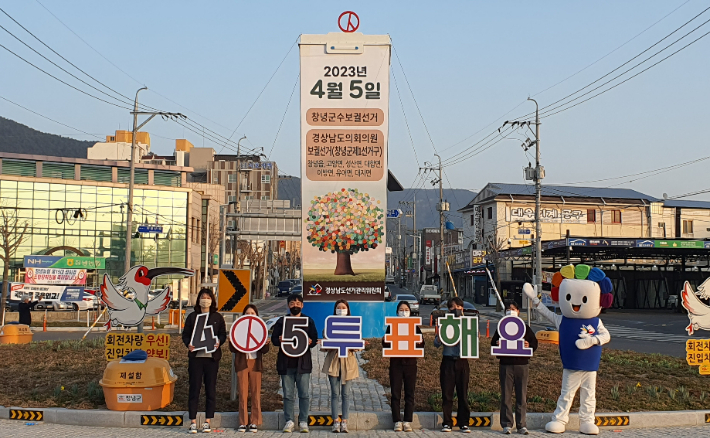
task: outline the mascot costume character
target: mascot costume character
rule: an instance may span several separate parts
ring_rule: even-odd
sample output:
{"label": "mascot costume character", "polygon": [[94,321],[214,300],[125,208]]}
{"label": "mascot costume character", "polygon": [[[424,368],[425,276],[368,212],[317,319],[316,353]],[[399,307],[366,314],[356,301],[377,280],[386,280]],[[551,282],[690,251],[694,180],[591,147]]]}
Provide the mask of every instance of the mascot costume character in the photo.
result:
{"label": "mascot costume character", "polygon": [[611,281],[601,269],[580,264],[566,266],[553,275],[551,299],[559,303],[562,315],[558,315],[549,310],[545,305],[541,305],[532,285],[526,283],[523,288],[525,295],[532,299],[533,305],[542,315],[555,324],[559,332],[559,349],[563,367],[562,389],[552,420],[544,427],[549,433],[565,433],[569,412],[578,387],[580,389],[579,432],[595,436],[600,431],[595,424],[595,412],[596,404],[595,391],[597,374],[602,352],[602,345],[610,342],[610,335],[598,317],[602,308],[610,308],[613,300]]}

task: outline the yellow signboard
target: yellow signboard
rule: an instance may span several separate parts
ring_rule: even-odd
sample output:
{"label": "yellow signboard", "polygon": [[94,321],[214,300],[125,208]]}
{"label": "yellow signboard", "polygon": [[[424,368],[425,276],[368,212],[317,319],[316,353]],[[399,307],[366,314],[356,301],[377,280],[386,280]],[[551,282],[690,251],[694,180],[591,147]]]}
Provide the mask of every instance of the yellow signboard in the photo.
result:
{"label": "yellow signboard", "polygon": [[217,298],[218,304],[218,310],[221,312],[243,312],[244,308],[250,301],[251,272],[247,269],[238,269],[230,270],[221,268],[218,279],[218,294]]}
{"label": "yellow signboard", "polygon": [[699,372],[703,375],[710,375],[710,339],[700,339],[696,340],[690,339],[686,341],[686,359],[688,364],[692,366],[699,366]]}
{"label": "yellow signboard", "polygon": [[146,351],[149,357],[154,357],[169,360],[170,335],[163,333],[159,334],[153,333],[146,334],[132,333],[127,334],[107,333],[105,341],[105,356],[108,361],[119,359],[136,350],[142,350]]}

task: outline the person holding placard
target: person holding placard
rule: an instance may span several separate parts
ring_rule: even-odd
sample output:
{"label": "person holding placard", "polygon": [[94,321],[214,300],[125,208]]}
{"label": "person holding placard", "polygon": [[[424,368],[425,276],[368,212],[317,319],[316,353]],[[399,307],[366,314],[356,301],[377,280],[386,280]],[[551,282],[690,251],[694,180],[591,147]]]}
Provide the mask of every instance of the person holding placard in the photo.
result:
{"label": "person holding placard", "polygon": [[[501,392],[500,423],[505,434],[511,434],[513,425],[512,396],[514,387],[516,400],[515,423],[519,434],[527,435],[528,431],[526,427],[527,389],[529,370],[529,356],[515,356],[497,355],[500,361],[499,368],[499,375]],[[534,351],[539,345],[535,334],[528,325],[523,323],[525,327],[524,340],[524,348],[530,348]],[[506,316],[519,317],[519,309],[516,303],[510,299],[505,301]],[[497,328],[491,340],[491,346],[498,346],[501,338]]]}
{"label": "person holding placard", "polygon": [[286,422],[282,432],[290,433],[295,429],[294,414],[296,391],[298,391],[299,407],[299,428],[301,433],[309,433],[308,416],[310,404],[310,377],[313,365],[310,349],[316,346],[318,342],[318,335],[315,323],[310,317],[302,314],[303,304],[303,297],[298,294],[291,294],[287,299],[290,315],[282,317],[274,324],[271,341],[274,346],[279,347],[276,365],[277,371],[281,378],[283,392],[284,414]]}
{"label": "person holding placard", "polygon": [[[417,357],[390,357],[390,365],[389,372],[391,392],[391,406],[395,432],[413,432],[411,424],[413,420],[413,415],[415,403],[415,394],[417,374]],[[408,302],[404,301],[400,301],[397,306],[397,316],[403,318],[409,318],[411,314],[411,310]],[[425,345],[420,327],[418,324],[414,332],[420,336],[421,341],[413,345],[416,349],[423,349]],[[388,349],[392,348],[392,343],[386,341],[387,335],[393,334],[391,328],[388,324],[386,334],[382,342],[383,349]],[[400,409],[402,393],[403,387],[405,401],[403,422]],[[408,339],[412,332],[408,332],[406,338]],[[395,334],[403,335],[401,332]]]}
{"label": "person holding placard", "polygon": [[[337,433],[348,433],[347,422],[349,414],[349,401],[351,381],[359,377],[359,368],[353,349],[347,349],[347,357],[344,358],[339,356],[339,350],[337,349],[329,349],[324,361],[322,372],[328,375],[331,391],[331,413],[333,420],[332,432]],[[334,315],[339,316],[350,316],[350,310],[348,302],[344,298],[335,302]],[[338,409],[340,403],[342,406],[342,419],[339,418]]]}
{"label": "person holding placard", "polygon": [[[458,396],[457,422],[462,433],[470,433],[468,422],[470,415],[468,403],[468,391],[470,372],[469,360],[461,357],[461,341],[453,346],[447,346],[442,343],[438,332],[433,343],[437,348],[443,346],[443,354],[440,369],[440,381],[442,392],[442,399],[443,421],[442,432],[451,432],[453,425],[452,413],[454,388]],[[463,317],[463,300],[457,296],[447,301],[448,311],[456,317]]]}
{"label": "person holding placard", "polygon": [[[257,432],[258,428],[262,423],[262,418],[260,402],[261,396],[261,387],[263,367],[263,355],[269,352],[269,342],[267,337],[266,343],[258,351],[250,353],[245,353],[240,351],[230,342],[229,348],[235,355],[234,365],[238,381],[239,403],[239,419],[240,425],[238,429],[239,432]],[[249,304],[244,307],[243,315],[249,315],[258,316],[258,309],[254,304]],[[248,405],[249,394],[251,394],[251,411],[249,414]]]}
{"label": "person holding placard", "polygon": [[188,402],[189,417],[191,421],[189,433],[197,433],[198,429],[196,422],[199,398],[202,382],[204,381],[206,397],[205,415],[206,419],[201,428],[202,432],[211,432],[211,420],[214,416],[216,405],[216,385],[220,359],[222,354],[220,347],[225,342],[227,337],[225,321],[222,316],[217,310],[217,301],[211,289],[204,288],[199,291],[194,311],[187,316],[182,335],[182,339],[189,351],[188,356],[189,389]]}

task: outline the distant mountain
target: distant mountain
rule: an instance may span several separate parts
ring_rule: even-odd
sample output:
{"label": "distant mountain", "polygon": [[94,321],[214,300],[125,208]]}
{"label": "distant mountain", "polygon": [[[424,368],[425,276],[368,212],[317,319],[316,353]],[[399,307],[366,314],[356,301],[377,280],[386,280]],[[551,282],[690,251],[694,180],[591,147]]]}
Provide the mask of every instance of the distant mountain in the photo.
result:
{"label": "distant mountain", "polygon": [[19,123],[6,118],[0,117],[0,152],[5,152],[78,158],[87,158],[87,149],[96,143],[93,141],[83,141],[51,134],[41,132]]}
{"label": "distant mountain", "polygon": [[[416,194],[417,228],[439,227],[439,217],[436,207],[439,197],[439,189],[406,189],[401,192],[390,192],[388,198],[388,209],[405,208],[399,205],[399,201],[413,201]],[[475,197],[476,193],[465,189],[444,189],[444,199],[450,203],[450,210],[447,214],[447,220],[451,221],[456,227],[462,227],[462,217],[457,210],[465,206]],[[279,177],[278,184],[278,199],[290,200],[292,206],[301,206],[301,182],[299,177]],[[411,219],[406,222],[411,227]]]}

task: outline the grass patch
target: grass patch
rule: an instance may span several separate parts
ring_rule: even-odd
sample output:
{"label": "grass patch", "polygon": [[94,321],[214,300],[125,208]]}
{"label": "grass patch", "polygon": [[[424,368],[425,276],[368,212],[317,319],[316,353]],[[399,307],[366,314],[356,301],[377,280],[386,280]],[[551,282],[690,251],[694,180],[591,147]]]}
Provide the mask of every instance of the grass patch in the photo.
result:
{"label": "grass patch", "polygon": [[[59,407],[83,409],[106,408],[102,387],[98,384],[107,363],[104,357],[104,337],[98,337],[83,342],[75,341],[48,341],[17,345],[0,344],[0,367],[3,371],[0,375],[0,405],[24,407]],[[178,377],[173,402],[162,410],[169,411],[187,411],[188,384],[187,361],[187,350],[179,336],[173,334],[171,341],[170,366]],[[276,372],[276,349],[272,348],[269,354],[264,356],[264,372],[262,382],[262,411],[272,411],[282,408],[282,399],[277,393],[280,386],[280,379]],[[223,353],[217,383],[217,411],[238,411],[238,401],[229,401],[231,356],[227,347],[223,347]],[[204,410],[204,389],[201,395],[200,410]]]}
{"label": "grass patch", "polygon": [[[710,409],[707,378],[699,375],[698,370],[686,364],[685,359],[657,354],[646,354],[605,348],[597,379],[597,411],[602,412],[665,410]],[[528,386],[528,412],[550,412],[554,410],[561,386],[562,368],[557,346],[541,344],[530,364],[530,374]],[[500,402],[500,390],[498,372],[498,360],[490,354],[490,341],[485,338],[480,338],[480,359],[470,361],[471,373],[468,398],[472,411],[487,412],[498,411]],[[419,359],[417,385],[415,395],[415,411],[440,411],[440,396],[439,369],[442,351],[433,347],[433,335],[426,334],[425,358]],[[371,340],[362,357],[370,361],[363,366],[369,377],[378,380],[383,386],[389,386],[389,359],[381,358],[381,340]],[[577,394],[573,410],[578,408],[579,395]]]}
{"label": "grass patch", "polygon": [[379,281],[384,282],[385,278],[385,269],[360,269],[352,268],[356,275],[334,275],[334,266],[333,269],[304,269],[304,273],[303,277],[306,282],[320,281],[323,282],[375,282]]}

